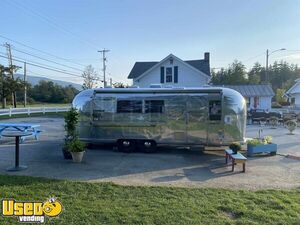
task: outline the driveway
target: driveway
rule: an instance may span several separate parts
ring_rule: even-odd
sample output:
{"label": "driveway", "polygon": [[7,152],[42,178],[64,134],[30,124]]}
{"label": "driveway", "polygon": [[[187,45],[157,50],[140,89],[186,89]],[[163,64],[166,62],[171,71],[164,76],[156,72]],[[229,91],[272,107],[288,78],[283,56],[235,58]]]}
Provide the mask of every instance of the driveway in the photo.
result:
{"label": "driveway", "polygon": [[[63,118],[57,117],[34,117],[8,120],[4,122],[27,122],[40,124],[43,131],[38,141],[28,139],[21,147],[21,164],[29,165],[27,170],[15,172],[8,172],[4,169],[14,164],[14,142],[10,139],[0,139],[0,174],[23,175],[94,182],[109,181],[125,185],[161,185],[187,187],[213,187],[254,189],[277,188],[293,188],[300,187],[300,160],[281,155],[273,156],[262,156],[249,158],[246,169],[246,173],[241,173],[241,165],[236,166],[236,172],[231,173],[231,167],[225,165],[223,151],[207,151],[203,153],[195,150],[173,149],[162,148],[158,153],[153,154],[133,153],[127,154],[118,152],[111,146],[102,147],[98,149],[88,150],[85,155],[83,163],[76,164],[69,160],[64,160],[61,151],[64,136],[63,123]],[[300,142],[300,134],[297,130],[295,135],[286,135],[287,129],[281,128],[277,130],[264,127],[264,135],[274,135],[274,143],[279,143],[279,153],[298,155],[299,151],[297,147]],[[252,137],[257,136],[257,130],[261,127],[252,125],[247,128],[247,136]]]}

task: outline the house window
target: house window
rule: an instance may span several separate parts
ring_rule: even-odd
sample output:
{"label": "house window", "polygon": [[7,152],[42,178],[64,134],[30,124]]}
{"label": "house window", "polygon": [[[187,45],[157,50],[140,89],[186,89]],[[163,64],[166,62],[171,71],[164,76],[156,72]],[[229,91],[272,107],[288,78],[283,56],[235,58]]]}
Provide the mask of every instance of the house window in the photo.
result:
{"label": "house window", "polygon": [[167,67],[166,70],[166,82],[168,83],[172,82],[173,78],[172,80],[173,75],[172,71],[172,67]]}
{"label": "house window", "polygon": [[143,105],[141,100],[119,100],[117,103],[117,113],[142,113],[142,107]]}
{"label": "house window", "polygon": [[163,113],[164,109],[164,101],[162,100],[145,100],[145,113]]}

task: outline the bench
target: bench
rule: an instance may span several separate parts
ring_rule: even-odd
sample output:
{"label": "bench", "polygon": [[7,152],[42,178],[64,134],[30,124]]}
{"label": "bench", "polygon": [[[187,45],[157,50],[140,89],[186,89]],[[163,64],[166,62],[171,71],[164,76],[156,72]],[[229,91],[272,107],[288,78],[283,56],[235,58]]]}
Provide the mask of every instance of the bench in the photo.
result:
{"label": "bench", "polygon": [[246,170],[246,164],[247,158],[240,153],[236,153],[235,155],[231,149],[226,149],[225,152],[225,157],[226,165],[230,159],[231,160],[232,166],[232,173],[234,170],[234,168],[236,164],[242,164],[243,166],[243,172],[247,171]]}

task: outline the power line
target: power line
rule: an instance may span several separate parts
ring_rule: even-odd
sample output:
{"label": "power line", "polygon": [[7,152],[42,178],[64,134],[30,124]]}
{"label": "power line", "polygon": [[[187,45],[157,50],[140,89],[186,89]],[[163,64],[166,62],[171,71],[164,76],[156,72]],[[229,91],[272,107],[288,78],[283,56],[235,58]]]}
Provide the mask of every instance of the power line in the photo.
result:
{"label": "power line", "polygon": [[78,68],[73,67],[63,64],[59,63],[55,61],[49,60],[39,56],[26,52],[19,50],[13,47],[11,48],[18,52],[34,57],[42,60],[56,64],[62,66],[75,70],[77,70],[82,72],[84,71]]}
{"label": "power line", "polygon": [[64,28],[60,24],[53,22],[53,19],[38,12],[32,9],[32,7],[30,8],[22,4],[12,1],[6,1],[13,4],[25,12],[36,16],[40,18],[50,25],[56,29],[57,29],[75,37],[82,42],[84,42],[94,49],[96,48],[96,45],[93,43],[82,38],[73,32]]}
{"label": "power line", "polygon": [[[32,76],[30,75],[37,75],[34,77],[38,77],[36,76],[46,78],[54,80],[58,78],[53,77],[54,78],[49,78],[49,76],[48,75],[44,75],[40,73],[35,72],[31,70],[28,70],[27,68],[27,72],[31,73],[28,75]],[[71,78],[69,76],[67,77],[62,77],[60,76],[59,78]],[[76,79],[75,77],[74,79]]]}
{"label": "power line", "polygon": [[[17,62],[21,62],[22,63],[26,62],[29,65],[37,67],[44,69],[45,69],[61,73],[70,75],[78,77],[83,77],[81,76],[76,74],[70,73],[69,72],[57,69],[55,69],[42,65],[40,65],[26,61],[25,62],[23,58],[22,60],[16,59],[16,57],[13,57],[12,59]],[[8,59],[8,57],[4,55],[1,55],[0,56],[0,57]],[[0,52],[2,54],[4,53],[2,53]]]}
{"label": "power line", "polygon": [[22,46],[33,50],[44,54],[55,58],[69,62],[74,64],[75,65],[79,65],[84,67],[87,66],[76,62],[75,62],[72,60],[60,57],[61,56],[57,56],[51,53],[49,53],[45,51],[32,47],[28,45],[12,39],[7,37],[0,34],[0,37],[9,41],[13,42]]}
{"label": "power line", "polygon": [[[37,62],[30,60],[25,59],[17,56],[14,56],[15,59],[22,60],[24,62],[28,62],[42,66],[57,70],[63,71],[64,72],[71,73],[75,74],[71,71],[70,71],[60,68],[48,65],[43,63]],[[80,76],[82,75],[77,75]]]}
{"label": "power line", "polygon": [[261,53],[255,56],[249,58],[243,61],[244,62],[246,62],[261,56],[266,54],[265,53],[264,51],[263,53]]}

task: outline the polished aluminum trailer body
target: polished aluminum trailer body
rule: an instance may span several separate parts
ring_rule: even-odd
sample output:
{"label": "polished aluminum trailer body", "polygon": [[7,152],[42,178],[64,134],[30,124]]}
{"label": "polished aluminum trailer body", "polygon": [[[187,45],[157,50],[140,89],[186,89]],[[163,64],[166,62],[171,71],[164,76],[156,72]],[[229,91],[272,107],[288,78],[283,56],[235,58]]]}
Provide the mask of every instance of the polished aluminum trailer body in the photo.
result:
{"label": "polished aluminum trailer body", "polygon": [[244,142],[245,137],[246,119],[246,106],[244,98],[237,92],[231,89],[207,87],[208,88],[147,88],[116,88],[94,89],[83,91],[76,96],[73,101],[73,107],[78,109],[80,117],[78,125],[78,131],[80,139],[89,143],[113,143],[121,139],[136,139],[151,140],[155,141],[157,145],[175,145],[182,146],[203,145],[210,146],[227,145],[233,141]]}

